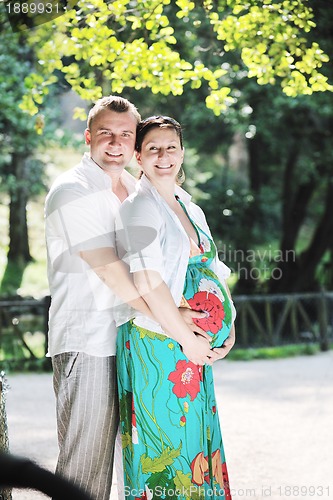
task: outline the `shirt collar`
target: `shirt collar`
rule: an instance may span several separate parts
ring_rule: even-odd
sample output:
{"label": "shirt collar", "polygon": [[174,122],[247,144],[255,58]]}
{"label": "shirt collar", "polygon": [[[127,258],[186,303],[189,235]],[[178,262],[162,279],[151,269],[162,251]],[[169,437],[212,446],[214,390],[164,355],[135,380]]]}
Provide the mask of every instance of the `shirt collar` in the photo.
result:
{"label": "shirt collar", "polygon": [[[137,191],[150,192],[156,197],[154,198],[161,198],[161,196],[158,192],[156,188],[155,188],[147,177],[143,174],[140,180],[138,181],[136,189]],[[191,195],[178,185],[175,185],[175,195],[177,195],[187,208],[191,201]]]}
{"label": "shirt collar", "polygon": [[[82,159],[82,164],[85,170],[85,172],[90,181],[101,189],[112,189],[112,178],[103,171],[103,169],[98,166],[90,156],[89,152],[85,152]],[[128,172],[124,169],[121,175],[121,179],[123,182],[129,194],[135,191],[136,179]]]}

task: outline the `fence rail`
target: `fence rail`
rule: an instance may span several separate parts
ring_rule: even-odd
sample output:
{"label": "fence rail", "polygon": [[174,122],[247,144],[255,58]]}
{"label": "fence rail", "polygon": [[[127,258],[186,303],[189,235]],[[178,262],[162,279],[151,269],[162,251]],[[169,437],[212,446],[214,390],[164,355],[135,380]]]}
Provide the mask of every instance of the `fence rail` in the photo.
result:
{"label": "fence rail", "polygon": [[[237,339],[235,347],[276,346],[289,343],[315,342],[320,345],[321,350],[327,350],[332,339],[333,323],[333,292],[268,295],[243,295],[235,296],[234,300],[237,311],[236,324]],[[5,360],[11,362],[10,353],[14,361],[34,360],[38,358],[26,337],[32,338],[36,333],[42,334],[43,340],[43,350],[42,357],[46,354],[48,322],[48,313],[51,297],[47,296],[42,299],[14,299],[0,300],[0,364]],[[14,343],[18,349],[8,352],[7,346]]]}
{"label": "fence rail", "polygon": [[[33,361],[43,358],[46,353],[47,346],[48,324],[48,312],[50,304],[50,297],[48,296],[38,300],[32,298],[26,299],[16,298],[0,300],[0,368],[1,365],[13,362],[17,363],[28,360]],[[31,346],[27,336],[31,338],[38,333],[42,339],[42,353],[36,354]]]}
{"label": "fence rail", "polygon": [[327,350],[332,337],[333,317],[333,292],[319,292],[319,293],[256,295],[247,296],[243,295],[234,297],[237,314],[236,322],[237,340],[237,345],[244,347],[252,345],[265,345],[274,346],[289,343],[298,343],[306,341],[319,342],[321,350]]}

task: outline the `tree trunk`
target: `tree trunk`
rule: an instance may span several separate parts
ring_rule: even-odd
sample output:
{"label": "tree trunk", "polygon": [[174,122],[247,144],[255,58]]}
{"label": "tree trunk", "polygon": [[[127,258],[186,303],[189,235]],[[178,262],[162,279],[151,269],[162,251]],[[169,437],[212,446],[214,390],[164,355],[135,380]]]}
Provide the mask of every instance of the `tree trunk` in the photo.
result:
{"label": "tree trunk", "polygon": [[285,202],[286,194],[283,197],[283,204],[288,207],[288,212],[284,206],[283,213],[282,233],[281,240],[281,251],[285,252],[289,250],[294,250],[301,227],[307,214],[307,209],[312,196],[315,191],[317,184],[315,180],[315,175],[309,181],[300,185],[292,203]]}
{"label": "tree trunk", "polygon": [[315,291],[319,288],[316,277],[316,272],[325,252],[333,248],[333,220],[332,216],[333,210],[333,185],[331,182],[327,187],[325,202],[325,209],[323,214],[317,225],[313,238],[307,249],[298,257],[292,260],[286,260],[280,263],[279,267],[281,275],[281,279],[277,280],[271,280],[269,289],[271,293]]}
{"label": "tree trunk", "polygon": [[16,179],[16,184],[10,191],[9,235],[9,249],[7,257],[9,261],[13,262],[26,263],[31,261],[32,259],[29,248],[27,217],[26,207],[29,198],[29,194],[26,185],[27,173],[27,159],[20,155],[14,154],[12,159],[12,163],[10,171],[13,172]]}
{"label": "tree trunk", "polygon": [[313,290],[316,285],[316,271],[318,266],[326,251],[333,247],[333,242],[333,184],[332,182],[327,185],[325,210],[319,222],[309,247],[300,255],[300,271],[297,282],[297,287],[302,290]]}
{"label": "tree trunk", "polygon": [[[260,136],[258,135],[249,143],[249,153],[248,174],[251,191],[254,197],[254,201],[247,208],[242,215],[242,224],[243,228],[242,237],[239,247],[243,250],[243,254],[246,255],[248,251],[252,249],[250,245],[253,240],[253,233],[255,222],[260,216],[262,211],[260,203],[260,193],[262,177],[260,171],[260,154],[262,143]],[[254,292],[257,286],[258,277],[253,272],[253,263],[245,258],[241,262],[237,262],[238,278],[235,288],[234,293],[241,294],[250,294]]]}

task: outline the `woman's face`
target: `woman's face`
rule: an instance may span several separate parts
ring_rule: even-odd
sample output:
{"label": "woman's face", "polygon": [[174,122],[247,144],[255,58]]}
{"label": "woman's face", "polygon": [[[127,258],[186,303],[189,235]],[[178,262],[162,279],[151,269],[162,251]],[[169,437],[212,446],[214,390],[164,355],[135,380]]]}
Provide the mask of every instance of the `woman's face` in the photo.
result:
{"label": "woman's face", "polygon": [[145,136],[142,143],[141,151],[136,153],[137,160],[143,171],[152,183],[158,182],[162,179],[168,179],[175,181],[183,161],[184,155],[184,151],[181,146],[179,138],[176,131],[172,128],[161,128],[157,127],[150,130]]}

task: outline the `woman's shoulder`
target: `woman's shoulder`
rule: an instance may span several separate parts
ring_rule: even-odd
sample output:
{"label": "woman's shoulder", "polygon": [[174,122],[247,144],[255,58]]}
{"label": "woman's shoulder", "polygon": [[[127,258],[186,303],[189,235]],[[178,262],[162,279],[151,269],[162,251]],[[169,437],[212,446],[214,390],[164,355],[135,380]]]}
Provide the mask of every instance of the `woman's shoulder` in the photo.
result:
{"label": "woman's shoulder", "polygon": [[206,219],[204,211],[199,205],[191,201],[189,205],[189,210],[191,215],[199,219],[197,222],[203,221],[206,225]]}
{"label": "woman's shoulder", "polygon": [[120,210],[123,211],[134,209],[138,209],[141,207],[145,207],[149,206],[152,207],[157,206],[156,200],[154,198],[149,192],[145,193],[139,192],[141,191],[136,191],[128,196],[120,206]]}
{"label": "woman's shoulder", "polygon": [[148,193],[135,192],[130,195],[121,205],[119,209],[119,213],[123,221],[129,221],[129,220],[137,222],[148,221],[154,219],[156,222],[162,219],[161,212],[159,209],[158,204],[153,196]]}

